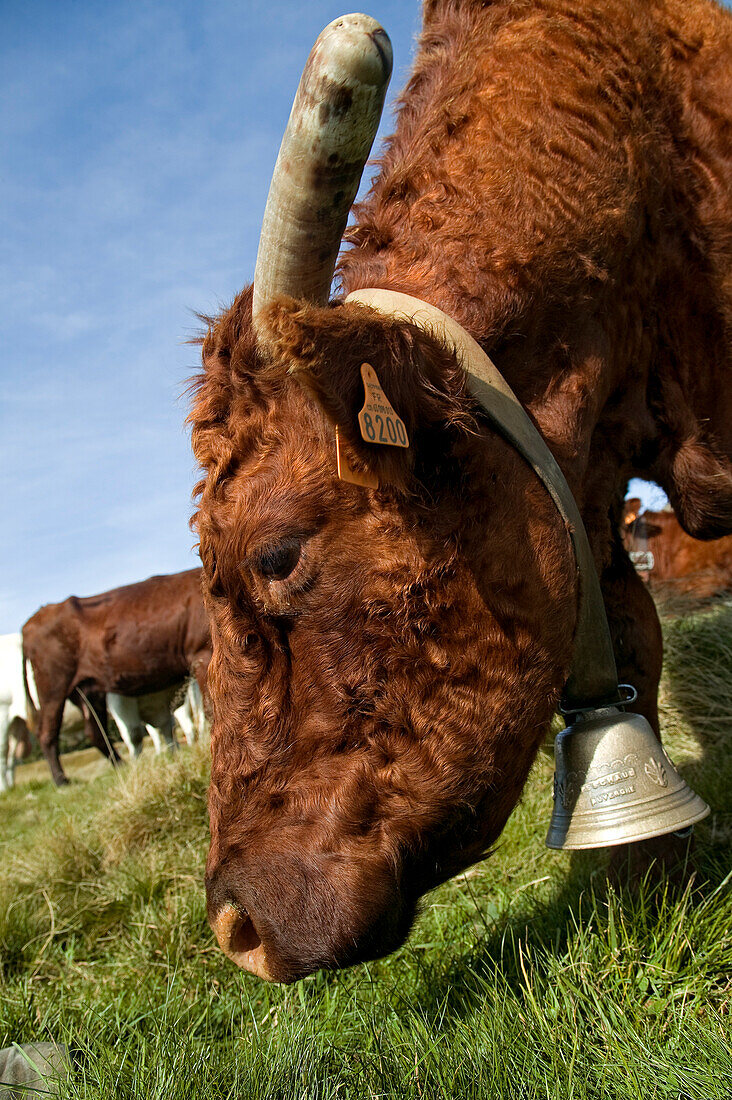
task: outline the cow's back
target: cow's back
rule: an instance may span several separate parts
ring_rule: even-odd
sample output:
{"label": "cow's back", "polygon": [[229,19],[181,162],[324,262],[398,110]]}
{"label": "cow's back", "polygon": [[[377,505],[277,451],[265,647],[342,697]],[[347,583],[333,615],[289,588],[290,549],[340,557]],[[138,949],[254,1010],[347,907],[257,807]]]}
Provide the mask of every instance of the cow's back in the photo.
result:
{"label": "cow's back", "polygon": [[[532,414],[563,468],[580,502],[595,501],[617,475],[615,453],[630,461],[633,473],[662,485],[687,532],[701,538],[717,537],[732,532],[732,68],[732,14],[710,0],[585,0],[494,0],[431,0],[425,6],[425,30],[397,123],[370,195],[357,209],[350,248],[339,261],[344,291],[373,286],[400,290],[425,299],[452,315],[481,342]],[[603,539],[611,538],[609,521],[603,518]]]}
{"label": "cow's back", "polygon": [[187,675],[186,644],[192,595],[200,589],[200,569],[179,574],[155,576],[96,596],[78,600],[76,610],[83,622],[82,643],[79,654],[77,677],[79,683],[93,682],[105,690],[134,695],[161,690],[177,683]]}
{"label": "cow's back", "polygon": [[43,606],[22,628],[26,652],[41,677],[67,679],[70,689],[78,686],[91,690],[133,695],[161,690],[180,682],[189,672],[190,620],[197,617],[197,605],[202,603],[200,592],[200,569],[193,569],[182,573],[156,576],[90,597],[70,597],[61,603]]}

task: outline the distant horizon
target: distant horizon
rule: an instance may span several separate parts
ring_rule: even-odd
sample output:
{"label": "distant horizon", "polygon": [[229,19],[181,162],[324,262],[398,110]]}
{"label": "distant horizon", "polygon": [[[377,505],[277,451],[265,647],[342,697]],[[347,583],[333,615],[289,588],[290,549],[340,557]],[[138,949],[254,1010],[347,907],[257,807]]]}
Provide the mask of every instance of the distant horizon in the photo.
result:
{"label": "distant horizon", "polygon": [[[319,30],[343,12],[342,2],[314,0],[305,8],[292,0],[244,4],[221,0],[203,8],[189,0],[153,0],[142,7],[113,0],[101,7],[87,0],[70,5],[31,0],[5,7],[0,85],[7,108],[0,118],[0,194],[6,211],[5,264],[0,275],[0,334],[3,340],[0,478],[8,523],[0,559],[0,633],[15,632],[39,606],[75,595],[91,595],[159,573],[177,572],[200,564],[189,525],[196,470],[185,423],[187,380],[198,370],[197,349],[185,343],[198,329],[197,313],[217,313],[252,278],[262,212],[276,155],[302,68]],[[376,1],[368,9],[386,26],[394,45],[395,67],[381,133],[392,130],[391,108],[409,72],[420,7]],[[658,500],[652,487],[635,494]]]}

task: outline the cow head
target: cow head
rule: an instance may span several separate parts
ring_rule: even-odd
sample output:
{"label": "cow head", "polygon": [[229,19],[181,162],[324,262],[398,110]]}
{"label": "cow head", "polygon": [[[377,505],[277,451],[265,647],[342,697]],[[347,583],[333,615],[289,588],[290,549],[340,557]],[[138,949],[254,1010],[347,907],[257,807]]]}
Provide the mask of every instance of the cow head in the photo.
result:
{"label": "cow head", "polygon": [[[281,979],[387,952],[406,935],[420,894],[485,854],[514,806],[566,675],[576,611],[570,546],[553,504],[518,455],[474,420],[455,359],[409,324],[375,318],[362,306],[315,307],[286,300],[270,307],[266,355],[259,352],[251,324],[251,295],[247,292],[212,328],[204,344],[205,371],[194,416],[196,454],[207,470],[197,518],[214,647],[208,682],[213,706],[209,904],[212,922],[227,953],[250,970]],[[358,436],[356,414],[363,397],[359,366],[371,362],[410,435],[409,451],[370,445]],[[337,478],[333,420],[338,424],[352,468],[377,473],[379,490],[358,487]]]}
{"label": "cow head", "polygon": [[[642,512],[642,503],[640,498],[630,498],[625,501],[624,510],[622,535],[624,544],[631,553],[646,547],[649,541],[657,537],[662,531],[663,513]],[[673,513],[669,513],[669,517],[673,518]]]}
{"label": "cow head", "polygon": [[[254,295],[249,289],[211,326],[203,346],[204,368],[192,417],[194,451],[204,470],[197,520],[214,649],[208,680],[212,709],[211,845],[207,868],[208,914],[221,946],[236,963],[266,978],[289,981],[323,966],[340,966],[386,953],[404,941],[422,893],[481,857],[495,840],[517,800],[568,671],[576,612],[574,565],[565,528],[548,495],[518,454],[477,420],[454,355],[409,322],[381,317],[361,305],[323,303],[322,294],[292,295],[291,272],[279,282],[261,274],[258,261]],[[370,363],[409,433],[408,450],[363,440],[356,419],[364,397],[360,367]],[[335,425],[351,467],[379,482],[375,490],[337,478]],[[315,283],[329,287],[333,262],[329,258]],[[259,256],[277,254],[277,242],[268,239]],[[331,258],[338,249],[327,242],[319,251]],[[385,51],[377,35],[374,65]],[[321,188],[323,171],[309,174]]]}

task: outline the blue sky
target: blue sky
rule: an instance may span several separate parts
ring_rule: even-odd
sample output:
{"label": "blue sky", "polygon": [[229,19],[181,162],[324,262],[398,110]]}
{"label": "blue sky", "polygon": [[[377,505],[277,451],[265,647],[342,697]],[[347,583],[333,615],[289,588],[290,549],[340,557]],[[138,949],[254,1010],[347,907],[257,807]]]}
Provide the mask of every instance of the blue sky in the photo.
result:
{"label": "blue sky", "polygon": [[[253,277],[259,227],[272,169],[302,67],[318,31],[348,8],[339,2],[139,0],[99,3],[88,0],[1,0],[2,40],[0,47],[0,202],[3,212],[0,318],[2,401],[0,412],[1,481],[6,533],[0,553],[0,632],[15,631],[40,604],[196,565],[188,523],[195,470],[184,421],[188,405],[181,391],[197,365],[198,351],[184,342],[198,327],[193,311],[215,311]],[[369,3],[369,11],[388,28],[396,52],[392,92],[404,81],[418,24],[417,2]]]}
{"label": "blue sky", "polygon": [[[253,277],[259,228],[271,172],[302,67],[318,31],[349,7],[324,0],[208,0],[111,0],[0,0],[3,32],[0,53],[0,202],[3,212],[0,317],[2,404],[0,408],[0,474],[6,533],[0,552],[0,633],[14,631],[41,604],[197,565],[188,524],[195,470],[186,429],[185,381],[197,368],[198,351],[185,342],[198,328],[193,311],[214,312]],[[366,9],[385,25],[395,47],[391,97],[400,89],[407,73],[419,19],[417,0],[370,1]]]}

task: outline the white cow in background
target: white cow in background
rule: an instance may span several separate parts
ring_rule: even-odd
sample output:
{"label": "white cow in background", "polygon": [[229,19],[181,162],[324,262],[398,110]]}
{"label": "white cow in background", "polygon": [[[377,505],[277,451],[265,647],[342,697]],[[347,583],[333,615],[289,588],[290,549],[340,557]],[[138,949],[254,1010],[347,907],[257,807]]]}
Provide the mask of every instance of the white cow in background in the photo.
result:
{"label": "white cow in background", "polygon": [[115,722],[132,758],[138,758],[142,750],[142,742],[146,731],[150,734],[157,755],[166,750],[175,750],[174,721],[178,722],[188,744],[192,744],[203,733],[205,719],[201,694],[195,679],[191,679],[186,686],[185,696],[179,706],[174,709],[174,705],[181,693],[181,685],[140,697],[132,697],[111,693],[107,693],[107,707]]}
{"label": "white cow in background", "polygon": [[28,728],[26,724],[26,697],[23,676],[22,645],[21,634],[0,635],[0,792],[13,787],[16,761],[25,755],[30,747]]}

